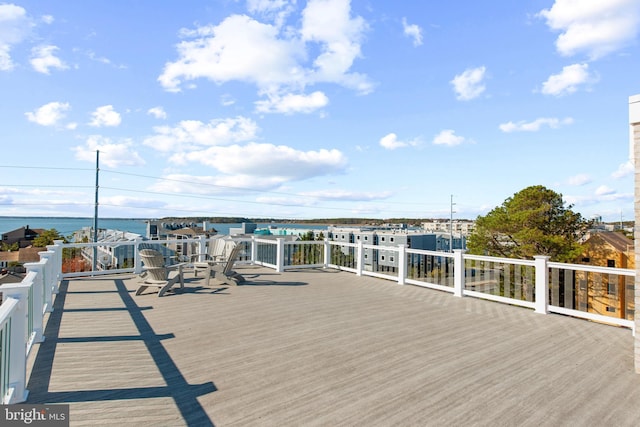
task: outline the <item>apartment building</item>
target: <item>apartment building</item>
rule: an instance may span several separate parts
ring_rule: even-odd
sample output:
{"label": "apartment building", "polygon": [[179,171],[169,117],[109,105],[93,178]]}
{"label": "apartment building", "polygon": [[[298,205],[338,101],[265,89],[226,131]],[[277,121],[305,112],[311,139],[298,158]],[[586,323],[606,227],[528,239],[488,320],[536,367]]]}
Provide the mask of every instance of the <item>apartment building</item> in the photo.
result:
{"label": "apartment building", "polygon": [[422,227],[424,231],[436,233],[441,232],[449,233],[452,231],[454,235],[458,235],[468,237],[474,231],[475,225],[475,221],[467,220],[454,220],[452,221],[444,219],[434,219],[434,220],[423,222]]}
{"label": "apartment building", "polygon": [[[452,249],[466,249],[466,238],[462,236],[454,236],[453,241],[449,233],[435,232],[426,232],[422,229],[367,227],[329,227],[327,233],[329,240],[351,244],[361,242],[365,246],[363,256],[365,269],[376,270],[381,267],[391,269],[398,268],[397,249],[399,245],[413,249],[437,251],[448,251]],[[342,250],[346,256],[349,252],[349,247],[345,246]]]}

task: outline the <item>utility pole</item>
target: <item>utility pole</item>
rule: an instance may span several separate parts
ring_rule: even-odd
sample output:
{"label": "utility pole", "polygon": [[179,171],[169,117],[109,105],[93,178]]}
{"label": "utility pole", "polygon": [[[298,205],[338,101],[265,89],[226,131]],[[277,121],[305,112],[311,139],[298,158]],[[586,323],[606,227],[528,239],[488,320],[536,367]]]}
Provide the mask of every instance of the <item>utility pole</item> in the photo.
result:
{"label": "utility pole", "polygon": [[623,222],[623,212],[621,209],[620,216],[620,230],[623,230],[624,229]]}
{"label": "utility pole", "polygon": [[453,213],[455,212],[452,207],[456,204],[453,201],[453,195],[451,195],[450,198],[450,252],[453,252]]}
{"label": "utility pole", "polygon": [[[93,242],[96,243],[98,239],[98,213],[99,191],[99,150],[96,150],[96,166],[95,189],[95,196],[94,213],[93,236]],[[97,259],[97,246],[93,246],[93,250],[92,271],[96,271]]]}

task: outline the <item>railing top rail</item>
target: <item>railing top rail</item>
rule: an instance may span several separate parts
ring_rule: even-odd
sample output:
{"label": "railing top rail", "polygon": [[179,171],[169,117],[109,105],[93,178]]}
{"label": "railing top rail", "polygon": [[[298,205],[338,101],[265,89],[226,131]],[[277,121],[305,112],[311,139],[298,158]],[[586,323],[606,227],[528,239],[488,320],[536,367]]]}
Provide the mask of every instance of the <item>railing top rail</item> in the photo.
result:
{"label": "railing top rail", "polygon": [[479,255],[463,254],[463,259],[475,260],[493,262],[509,264],[513,264],[531,266],[535,266],[535,261],[533,260],[516,259],[514,258],[498,257]]}
{"label": "railing top rail", "polygon": [[172,243],[176,244],[183,243],[197,243],[201,241],[200,239],[196,238],[187,238],[183,239],[173,239],[151,240],[134,240],[112,241],[90,242],[68,243],[62,243],[60,247],[65,248],[93,247],[108,246],[114,246],[112,247],[127,245],[135,245],[143,243],[148,244],[161,244]]}
{"label": "railing top rail", "polygon": [[[254,241],[258,243],[273,244],[277,244],[277,240],[275,239],[257,238],[255,238]],[[232,239],[238,241],[242,241],[242,239]]]}
{"label": "railing top rail", "polygon": [[614,274],[630,276],[635,276],[636,274],[635,269],[630,269],[610,267],[598,266],[582,264],[574,264],[554,262],[550,262],[547,264],[549,268],[554,268],[570,270],[579,271],[584,271],[602,273]]}
{"label": "railing top rail", "polygon": [[454,254],[449,252],[437,251],[429,250],[413,249],[407,248],[406,251],[409,254],[427,255],[434,256],[449,257],[453,258]]}
{"label": "railing top rail", "polygon": [[6,322],[10,317],[15,310],[19,302],[20,301],[16,299],[11,297],[7,297],[0,306],[0,328],[3,327]]}

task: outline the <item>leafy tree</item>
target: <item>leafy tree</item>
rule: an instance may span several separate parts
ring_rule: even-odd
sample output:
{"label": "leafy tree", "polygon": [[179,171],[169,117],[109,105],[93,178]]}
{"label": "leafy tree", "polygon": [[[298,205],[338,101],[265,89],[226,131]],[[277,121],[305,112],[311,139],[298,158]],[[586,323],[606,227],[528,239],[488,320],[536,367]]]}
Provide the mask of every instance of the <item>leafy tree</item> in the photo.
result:
{"label": "leafy tree", "polygon": [[591,224],[578,213],[571,211],[572,205],[565,206],[561,195],[543,186],[532,186],[522,190],[504,201],[502,205],[495,208],[485,216],[479,216],[476,221],[475,231],[469,238],[467,245],[470,253],[529,259],[536,255],[547,255],[555,262],[572,262],[582,253],[582,247],[579,243],[580,238],[584,236]]}
{"label": "leafy tree", "polygon": [[61,240],[66,241],[65,239],[56,229],[52,228],[44,231],[36,237],[33,241],[33,246],[38,247],[45,247],[54,243],[54,240]]}
{"label": "leafy tree", "polygon": [[16,242],[11,244],[5,243],[3,242],[0,247],[0,251],[15,251],[19,250],[19,244]]}

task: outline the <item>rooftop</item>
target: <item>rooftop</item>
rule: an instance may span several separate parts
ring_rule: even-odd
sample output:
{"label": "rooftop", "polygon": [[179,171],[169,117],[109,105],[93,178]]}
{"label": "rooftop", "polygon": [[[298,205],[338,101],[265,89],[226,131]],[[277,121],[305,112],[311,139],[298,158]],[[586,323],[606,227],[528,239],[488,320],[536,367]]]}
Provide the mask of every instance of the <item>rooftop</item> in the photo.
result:
{"label": "rooftop", "polygon": [[240,267],[248,282],[244,286],[204,288],[202,279],[187,275],[186,288],[160,298],[152,293],[135,296],[136,276],[127,274],[63,280],[45,329],[45,339],[30,356],[29,403],[70,403],[72,425],[120,424],[133,425],[368,425],[593,425],[640,426],[640,377],[633,372],[633,337],[629,330],[559,315],[540,315],[531,310],[469,297],[457,298],[447,293],[329,269],[290,270],[282,274],[259,266]]}

